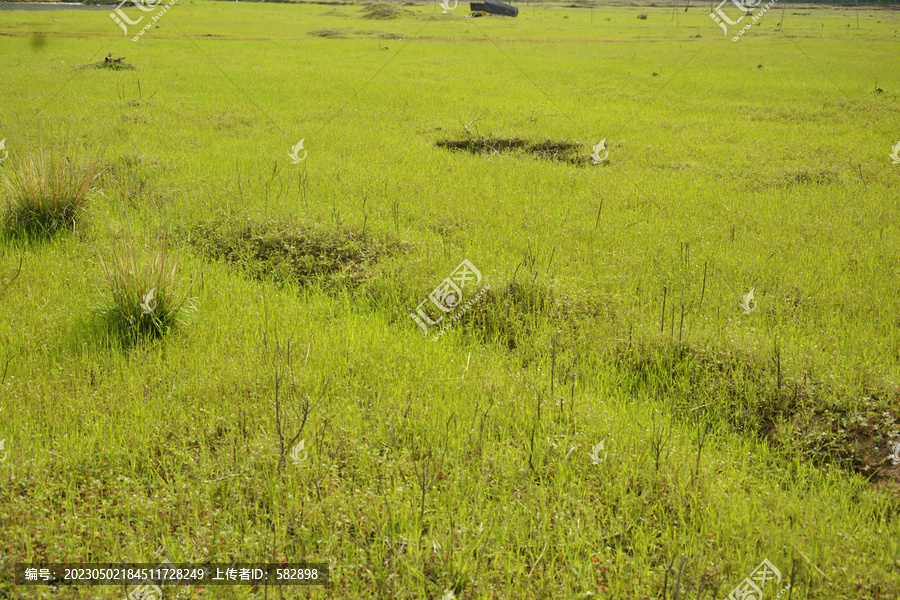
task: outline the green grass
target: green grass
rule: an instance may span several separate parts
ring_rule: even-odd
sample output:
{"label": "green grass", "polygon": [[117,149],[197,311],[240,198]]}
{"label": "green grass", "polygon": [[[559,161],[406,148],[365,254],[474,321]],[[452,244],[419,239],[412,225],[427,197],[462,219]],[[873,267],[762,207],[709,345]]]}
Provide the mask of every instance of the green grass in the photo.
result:
{"label": "green grass", "polygon": [[54,235],[62,230],[74,229],[88,206],[91,195],[95,192],[94,183],[101,171],[97,160],[79,161],[52,151],[46,152],[41,147],[36,153],[11,164],[2,181],[3,192],[7,199],[2,221],[7,237],[46,237]]}
{"label": "green grass", "polygon": [[158,240],[153,247],[143,248],[127,235],[122,241],[112,248],[112,257],[105,261],[100,257],[100,264],[107,282],[110,302],[99,311],[112,333],[120,335],[121,340],[130,343],[149,337],[160,337],[169,333],[178,325],[184,322],[185,314],[191,312],[193,307],[187,293],[179,290],[177,260],[170,256],[163,240]]}
{"label": "green grass", "polygon": [[[363,6],[179,1],[135,43],[102,11],[4,12],[0,32],[0,131],[10,158],[0,164],[6,203],[24,187],[13,178],[18,159],[65,142],[100,160],[99,194],[73,235],[10,237],[0,244],[0,469],[0,590],[16,598],[42,598],[48,588],[14,585],[10,562],[159,561],[158,548],[173,562],[289,560],[330,563],[332,587],[267,590],[274,597],[357,598],[476,598],[723,598],[766,558],[792,583],[791,599],[894,599],[900,586],[899,469],[886,458],[900,436],[898,166],[887,155],[900,138],[897,11],[869,8],[855,10],[778,4],[734,44],[709,17],[709,7],[521,5],[518,19],[464,19],[465,5],[444,16],[436,5],[403,6],[396,18],[368,19]],[[192,319],[168,332],[127,345],[94,307],[118,305],[139,322],[146,293],[161,282],[114,277],[115,296],[104,271],[135,274],[160,261],[161,246],[122,245],[114,232],[127,230],[138,240],[165,240],[165,287],[194,297]],[[409,315],[466,258],[490,289],[434,343]],[[263,598],[264,589],[194,585],[181,598]],[[123,598],[124,587],[64,587],[59,598]],[[86,69],[112,53],[136,69]],[[602,165],[589,165],[588,153],[603,138],[610,153]],[[308,453],[298,466],[286,456],[295,437]],[[758,308],[744,315],[739,301],[753,287]],[[307,157],[294,165],[287,154],[303,138]],[[608,455],[596,465],[589,451],[602,440]]]}

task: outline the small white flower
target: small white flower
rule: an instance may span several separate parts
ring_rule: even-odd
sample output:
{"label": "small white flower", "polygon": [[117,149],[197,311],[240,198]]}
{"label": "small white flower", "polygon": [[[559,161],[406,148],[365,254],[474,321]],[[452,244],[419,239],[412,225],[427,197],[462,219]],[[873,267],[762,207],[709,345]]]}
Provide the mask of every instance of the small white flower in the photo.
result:
{"label": "small white flower", "polygon": [[[608,454],[605,450],[605,440],[601,440],[597,445],[593,446],[591,451],[589,454],[593,464],[599,464],[606,460]],[[602,459],[600,455],[601,451],[603,454]]]}
{"label": "small white flower", "polygon": [[453,590],[445,590],[441,600],[453,600],[456,598],[455,594]]}
{"label": "small white flower", "polygon": [[750,292],[744,296],[742,301],[740,305],[744,313],[745,314],[749,314],[757,308],[757,303],[754,299],[754,292],[755,288],[751,288]]}
{"label": "small white flower", "polygon": [[[892,158],[892,164],[900,164],[900,141],[892,148],[892,153],[888,155]],[[0,146],[0,149],[2,149],[2,146]]]}
{"label": "small white flower", "polygon": [[[593,152],[590,156],[593,165],[597,165],[605,161],[608,156],[608,152],[605,146],[606,137],[593,148]],[[603,156],[601,158],[600,153],[603,152]]]}
{"label": "small white flower", "polygon": [[298,466],[302,465],[306,461],[307,457],[307,452],[305,449],[305,439],[302,439],[293,447],[290,456],[292,463]]}
{"label": "small white flower", "polygon": [[[4,451],[5,443],[5,438],[4,440],[0,440],[0,452]],[[3,456],[0,458],[0,462],[4,462],[7,457],[8,453],[4,452]]]}
{"label": "small white flower", "polygon": [[[900,465],[900,441],[893,447],[892,452],[889,456],[891,460],[893,465]],[[0,442],[0,449],[2,449],[2,442]]]}
{"label": "small white flower", "polygon": [[157,302],[155,298],[154,299],[155,287],[144,297],[144,301],[140,305],[140,306],[144,315],[148,315],[153,313],[157,306]]}

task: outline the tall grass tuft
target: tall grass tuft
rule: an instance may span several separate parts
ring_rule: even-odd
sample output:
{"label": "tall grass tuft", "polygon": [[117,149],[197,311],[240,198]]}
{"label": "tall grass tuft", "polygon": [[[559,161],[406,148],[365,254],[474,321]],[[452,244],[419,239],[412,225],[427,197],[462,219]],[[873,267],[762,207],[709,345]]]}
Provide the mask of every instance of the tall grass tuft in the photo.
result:
{"label": "tall grass tuft", "polygon": [[101,309],[101,313],[111,329],[119,333],[128,341],[149,337],[160,337],[175,328],[194,307],[188,295],[177,290],[177,260],[168,254],[164,242],[155,248],[143,252],[129,237],[113,247],[112,258],[109,265],[100,257],[102,267],[112,294],[112,302]]}
{"label": "tall grass tuft", "polygon": [[7,199],[3,222],[4,227],[10,234],[43,236],[52,235],[63,229],[74,228],[76,221],[80,218],[96,188],[94,184],[102,170],[98,158],[75,163],[66,156],[56,157],[45,155],[43,148],[37,156],[30,156],[13,165],[2,179],[2,190]]}

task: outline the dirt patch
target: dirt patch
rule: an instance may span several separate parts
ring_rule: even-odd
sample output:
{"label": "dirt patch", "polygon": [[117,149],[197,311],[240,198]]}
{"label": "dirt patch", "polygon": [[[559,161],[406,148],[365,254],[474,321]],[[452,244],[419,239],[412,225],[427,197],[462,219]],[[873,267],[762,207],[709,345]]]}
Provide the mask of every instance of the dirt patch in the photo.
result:
{"label": "dirt patch", "polygon": [[381,20],[394,19],[404,16],[409,16],[415,14],[407,9],[401,8],[395,5],[384,3],[374,3],[366,6],[363,10],[363,18],[370,19],[377,19]]}
{"label": "dirt patch", "polygon": [[785,175],[785,181],[788,186],[797,185],[825,185],[833,183],[837,180],[837,174],[832,171],[826,170],[818,170],[814,171],[806,170]]}
{"label": "dirt patch", "polygon": [[330,39],[339,39],[348,37],[346,34],[347,30],[331,29],[323,29],[307,32],[312,36]]}
{"label": "dirt patch", "polygon": [[[883,390],[865,389],[865,397],[846,397],[846,393],[832,389],[828,381],[813,379],[808,373],[796,381],[783,376],[775,363],[744,352],[721,349],[700,349],[680,344],[633,344],[630,338],[605,349],[603,361],[614,364],[622,376],[622,385],[634,393],[650,390],[653,394],[670,402],[669,412],[676,421],[704,419],[743,435],[757,438],[786,453],[814,464],[830,465],[859,474],[878,485],[900,490],[900,466],[891,459],[892,450],[900,441],[900,396]],[[501,344],[521,358],[523,366],[542,358],[541,353],[553,344],[559,354],[558,373],[578,371],[577,355],[595,351],[589,335],[591,321],[614,318],[613,309],[596,296],[570,297],[537,280],[540,275],[523,260],[524,270],[505,285],[496,285],[487,290],[468,311],[460,315],[454,326],[480,342]],[[565,363],[576,356],[574,364]]]}
{"label": "dirt patch", "polygon": [[533,155],[542,159],[564,162],[579,165],[586,165],[590,164],[589,152],[581,144],[567,141],[546,141],[538,143],[533,143],[523,139],[513,138],[480,137],[451,140],[440,140],[436,143],[437,147],[456,150],[460,150],[475,154],[487,154],[507,152],[519,152]]}
{"label": "dirt patch", "polygon": [[122,70],[134,70],[137,68],[129,63],[123,61],[125,57],[113,58],[111,52],[103,61],[95,63],[83,65],[80,69],[99,69]]}
{"label": "dirt patch", "polygon": [[873,396],[861,399],[853,409],[821,410],[805,419],[799,420],[802,425],[806,452],[813,457],[825,451],[831,460],[866,477],[872,481],[888,483],[900,489],[900,464],[894,464],[890,457],[895,444],[900,443],[900,407]]}
{"label": "dirt patch", "polygon": [[350,28],[340,28],[336,29],[324,29],[307,32],[312,36],[330,39],[344,39],[356,36],[366,36],[380,39],[393,40],[397,41],[402,39],[401,35],[375,30],[357,30]]}
{"label": "dirt patch", "polygon": [[861,399],[838,397],[826,382],[816,381],[807,375],[801,380],[779,380],[773,366],[760,363],[748,355],[723,351],[699,350],[683,346],[666,348],[645,346],[614,349],[613,359],[619,370],[634,377],[633,385],[648,387],[671,401],[674,419],[701,418],[726,424],[736,432],[757,437],[815,464],[828,464],[861,474],[872,482],[900,489],[900,466],[893,464],[889,457],[893,445],[900,440],[900,399],[884,397],[874,394]]}
{"label": "dirt patch", "polygon": [[363,232],[347,230],[340,232],[321,231],[299,225],[272,222],[260,223],[249,221],[241,223],[218,220],[198,225],[182,233],[184,240],[208,259],[223,261],[236,267],[252,278],[280,283],[294,283],[304,286],[319,283],[328,288],[355,288],[366,278],[368,271],[378,259],[399,248],[400,244],[389,240],[377,240]]}
{"label": "dirt patch", "polygon": [[468,138],[459,140],[441,140],[437,142],[437,146],[443,148],[448,148],[467,151],[471,153],[481,153],[498,152],[506,150],[526,148],[529,143],[525,140],[514,138]]}

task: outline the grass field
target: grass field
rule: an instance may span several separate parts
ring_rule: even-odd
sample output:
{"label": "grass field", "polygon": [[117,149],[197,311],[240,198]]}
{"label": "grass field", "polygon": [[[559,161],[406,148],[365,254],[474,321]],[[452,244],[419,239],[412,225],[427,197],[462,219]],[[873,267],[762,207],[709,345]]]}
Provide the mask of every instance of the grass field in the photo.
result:
{"label": "grass field", "polygon": [[[164,585],[164,598],[423,598],[724,599],[766,559],[781,572],[762,592],[765,599],[900,599],[900,461],[889,458],[900,437],[900,170],[889,154],[900,141],[900,11],[777,4],[734,42],[747,17],[725,33],[709,16],[712,6],[519,4],[519,17],[466,19],[467,3],[445,14],[438,4],[284,4],[179,0],[133,42],[153,14],[130,5],[128,34],[103,10],[0,11],[0,224],[0,598],[125,598],[135,586],[23,585],[13,578],[16,562],[308,562],[329,564],[329,586]],[[63,216],[51,232],[23,222],[29,189],[49,199],[40,175],[91,190]],[[444,283],[466,259],[478,275],[448,297]],[[427,298],[441,288],[442,308]]]}

